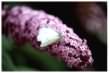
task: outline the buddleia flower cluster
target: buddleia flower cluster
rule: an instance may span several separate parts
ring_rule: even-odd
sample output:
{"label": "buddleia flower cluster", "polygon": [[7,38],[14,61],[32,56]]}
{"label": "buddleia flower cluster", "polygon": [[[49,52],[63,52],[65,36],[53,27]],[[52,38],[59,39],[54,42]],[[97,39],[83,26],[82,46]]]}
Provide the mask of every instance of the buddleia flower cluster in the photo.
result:
{"label": "buddleia flower cluster", "polygon": [[82,69],[82,70],[86,68],[93,63],[93,60],[91,51],[88,46],[87,43],[86,39],[82,39],[74,32],[72,28],[68,27],[67,25],[62,22],[62,20],[55,16],[49,14],[44,11],[40,10],[35,10],[29,7],[25,6],[15,6],[9,10],[5,12],[5,21],[8,32],[8,36],[9,35],[18,43],[22,43],[30,42],[33,46],[34,47],[39,50],[43,50],[47,52],[51,55],[55,56],[56,59],[60,59],[60,60],[64,61],[65,64],[67,64],[67,66],[71,68]]}

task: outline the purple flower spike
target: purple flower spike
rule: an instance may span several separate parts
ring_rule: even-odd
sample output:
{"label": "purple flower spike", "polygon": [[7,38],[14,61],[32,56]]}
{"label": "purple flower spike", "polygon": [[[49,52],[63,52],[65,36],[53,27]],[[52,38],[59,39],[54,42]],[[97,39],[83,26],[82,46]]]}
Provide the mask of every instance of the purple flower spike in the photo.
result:
{"label": "purple flower spike", "polygon": [[[13,7],[9,12],[8,10],[8,16],[7,14],[6,20],[5,22],[7,23],[9,35],[11,35],[16,41],[16,42],[20,43],[31,42],[33,46],[40,49],[41,50],[45,49],[45,51],[46,51],[52,55],[56,56],[56,58],[57,58],[64,61],[66,63],[68,67],[80,69],[84,69],[93,63],[93,60],[91,52],[88,46],[87,45],[87,41],[85,39],[83,40],[77,35],[76,34],[71,28],[67,27],[67,25],[63,23],[60,19],[52,15],[46,13],[46,12],[39,10],[34,10],[28,7],[22,6],[15,6],[17,7]],[[52,34],[48,34],[52,32],[48,31],[49,30],[50,30],[54,33]],[[45,34],[44,31],[40,29],[45,28]],[[42,44],[44,46],[39,46]],[[40,38],[40,42],[39,40],[38,38]],[[46,36],[43,36],[44,35]]]}

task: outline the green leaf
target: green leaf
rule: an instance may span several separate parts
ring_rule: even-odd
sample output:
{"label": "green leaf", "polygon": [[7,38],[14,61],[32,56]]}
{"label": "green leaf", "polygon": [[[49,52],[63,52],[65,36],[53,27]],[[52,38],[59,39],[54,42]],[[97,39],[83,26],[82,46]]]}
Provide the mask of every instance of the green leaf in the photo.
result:
{"label": "green leaf", "polygon": [[11,51],[14,45],[14,41],[9,37],[7,37],[3,35],[2,38],[2,47],[3,49],[1,50]]}
{"label": "green leaf", "polygon": [[2,70],[5,71],[12,71],[16,70],[16,67],[13,62],[9,54],[8,54],[5,50],[2,55]]}
{"label": "green leaf", "polygon": [[[44,68],[46,70],[58,70],[56,71],[61,70],[65,70],[65,67],[63,63],[59,61],[55,58],[51,56],[47,53],[42,51],[39,51],[31,46],[30,44],[27,44],[23,46],[22,49],[23,53],[29,57],[33,60],[37,62],[40,62],[41,68]],[[42,66],[42,64],[43,64],[43,65]]]}
{"label": "green leaf", "polygon": [[17,71],[37,71],[35,69],[27,66],[21,65],[17,66],[16,72]]}

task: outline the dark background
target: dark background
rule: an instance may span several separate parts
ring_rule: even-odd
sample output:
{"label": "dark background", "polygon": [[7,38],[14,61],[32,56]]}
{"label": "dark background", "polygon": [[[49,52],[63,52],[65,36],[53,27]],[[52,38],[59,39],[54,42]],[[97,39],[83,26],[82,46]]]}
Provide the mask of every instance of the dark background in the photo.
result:
{"label": "dark background", "polygon": [[[4,5],[9,5],[9,9],[10,8],[16,5],[24,5],[29,6],[35,9],[42,10],[46,11],[48,13],[58,17],[66,24],[70,27],[73,28],[76,33],[82,38],[86,38],[88,42],[88,44],[90,48],[92,51],[93,56],[94,60],[93,66],[94,70],[99,71],[106,71],[107,69],[107,44],[102,43],[96,36],[92,34],[87,32],[87,30],[86,30],[82,27],[81,27],[79,19],[78,20],[77,15],[75,11],[76,5],[79,2],[3,2],[2,5],[2,9]],[[96,4],[100,6],[103,10],[105,14],[106,17],[107,15],[107,3],[105,2],[96,2]],[[93,3],[95,3],[94,1]]]}

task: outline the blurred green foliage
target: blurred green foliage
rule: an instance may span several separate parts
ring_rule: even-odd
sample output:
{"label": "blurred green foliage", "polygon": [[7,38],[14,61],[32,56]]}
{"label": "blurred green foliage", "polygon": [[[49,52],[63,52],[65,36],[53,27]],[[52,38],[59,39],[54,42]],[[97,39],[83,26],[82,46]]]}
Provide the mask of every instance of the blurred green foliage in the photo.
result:
{"label": "blurred green foliage", "polygon": [[46,52],[42,51],[40,51],[36,48],[34,48],[31,46],[32,45],[28,43],[24,45],[20,46],[19,46],[16,44],[15,44],[13,39],[4,35],[2,37],[2,70],[5,71],[62,71],[67,70],[65,64],[63,62],[58,60],[54,57],[50,55]]}

